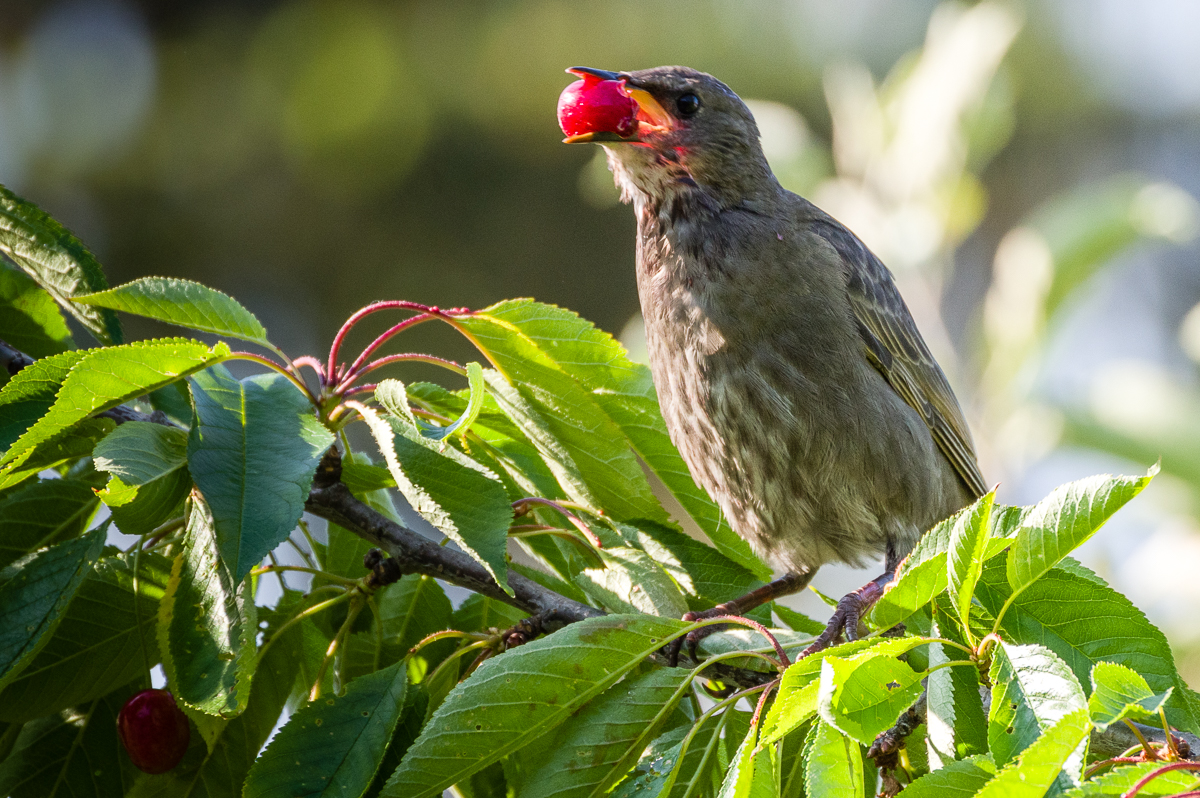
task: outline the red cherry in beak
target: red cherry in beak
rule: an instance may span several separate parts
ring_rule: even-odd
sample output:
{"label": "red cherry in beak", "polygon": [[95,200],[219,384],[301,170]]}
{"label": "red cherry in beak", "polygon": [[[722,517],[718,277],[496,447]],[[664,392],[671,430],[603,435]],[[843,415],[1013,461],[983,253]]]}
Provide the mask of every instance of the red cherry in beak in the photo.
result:
{"label": "red cherry in beak", "polygon": [[585,75],[583,79],[575,82],[565,88],[559,98],[557,112],[561,129],[568,137],[597,132],[614,133],[623,138],[629,138],[636,133],[638,125],[638,105],[626,92],[623,80],[604,80],[592,75]]}
{"label": "red cherry in beak", "polygon": [[176,767],[184,756],[190,740],[190,731],[187,718],[178,707],[171,693],[160,689],[148,689],[135,694],[121,707],[117,722],[119,736],[134,765],[144,772],[151,774],[164,773]]}

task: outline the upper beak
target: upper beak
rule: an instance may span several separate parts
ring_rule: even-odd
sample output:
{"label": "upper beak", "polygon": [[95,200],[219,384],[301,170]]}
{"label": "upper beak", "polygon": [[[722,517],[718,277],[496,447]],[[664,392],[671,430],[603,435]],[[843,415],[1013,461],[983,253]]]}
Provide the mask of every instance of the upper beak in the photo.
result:
{"label": "upper beak", "polygon": [[607,132],[589,132],[566,138],[563,143],[612,142],[622,142],[626,143],[642,141],[641,135],[646,132],[666,132],[674,127],[673,119],[649,92],[633,85],[630,74],[587,67],[577,66],[566,69],[567,72],[581,77],[588,75],[605,80],[621,81],[628,96],[636,102],[639,108],[638,119],[638,130],[633,136],[624,138],[615,133]]}

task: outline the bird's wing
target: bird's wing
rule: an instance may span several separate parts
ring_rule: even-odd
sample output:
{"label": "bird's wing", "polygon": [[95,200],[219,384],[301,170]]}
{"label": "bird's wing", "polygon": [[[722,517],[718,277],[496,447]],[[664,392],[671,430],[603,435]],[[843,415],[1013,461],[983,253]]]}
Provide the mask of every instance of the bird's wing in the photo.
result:
{"label": "bird's wing", "polygon": [[923,340],[889,272],[877,257],[852,233],[830,217],[814,220],[813,230],[832,245],[846,265],[848,296],[869,360],[899,395],[920,414],[931,431],[932,437],[970,491],[978,497],[989,490],[978,467],[970,431],[957,400],[944,374]]}

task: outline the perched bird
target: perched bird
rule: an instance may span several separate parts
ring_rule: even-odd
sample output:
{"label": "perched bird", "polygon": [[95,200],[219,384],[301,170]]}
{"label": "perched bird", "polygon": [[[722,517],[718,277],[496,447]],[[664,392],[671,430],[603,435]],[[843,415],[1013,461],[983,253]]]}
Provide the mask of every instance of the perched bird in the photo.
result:
{"label": "perched bird", "polygon": [[824,563],[839,562],[860,566],[866,558],[884,555],[887,573],[841,600],[829,625],[809,650],[827,647],[842,634],[853,640],[861,613],[880,596],[898,564],[926,530],[986,492],[967,423],[943,372],[920,335],[889,271],[850,230],[807,200],[781,187],[764,157],[755,120],[744,102],[720,80],[691,68],[669,66],[624,73],[578,67],[567,70],[585,79],[564,91],[559,111],[568,142],[602,142],[624,200],[632,203],[637,219],[637,282],[653,377],[666,426],[694,477],[719,505],[735,530],[761,555],[787,568],[785,577],[703,615],[741,614],[765,601],[804,588]]}

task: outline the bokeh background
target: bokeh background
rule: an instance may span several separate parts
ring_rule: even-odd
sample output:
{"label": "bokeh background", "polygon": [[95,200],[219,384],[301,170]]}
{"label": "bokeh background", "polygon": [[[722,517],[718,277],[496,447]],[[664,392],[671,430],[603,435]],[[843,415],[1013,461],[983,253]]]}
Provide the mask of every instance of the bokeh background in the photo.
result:
{"label": "bokeh background", "polygon": [[[1031,503],[1064,481],[1103,471],[1139,472],[1161,457],[1164,475],[1084,548],[1080,557],[1128,595],[1168,633],[1193,684],[1200,683],[1200,249],[1196,242],[1200,212],[1200,5],[1189,0],[1053,0],[962,4],[915,0],[697,0],[314,2],[0,1],[0,181],[60,218],[94,249],[114,284],[148,274],[189,277],[233,294],[262,318],[276,342],[293,355],[321,352],[348,313],[379,297],[476,308],[506,297],[531,296],[573,308],[640,351],[632,215],[618,200],[597,147],[561,145],[554,105],[574,63],[623,70],[677,62],[715,73],[751,103],[779,179],[846,221],[889,265],[968,412],[988,475],[1009,503]],[[462,344],[425,324],[404,345],[466,357]],[[837,595],[872,574],[828,569],[815,584]],[[165,332],[130,319],[132,337]],[[401,378],[431,378],[416,367]]]}

